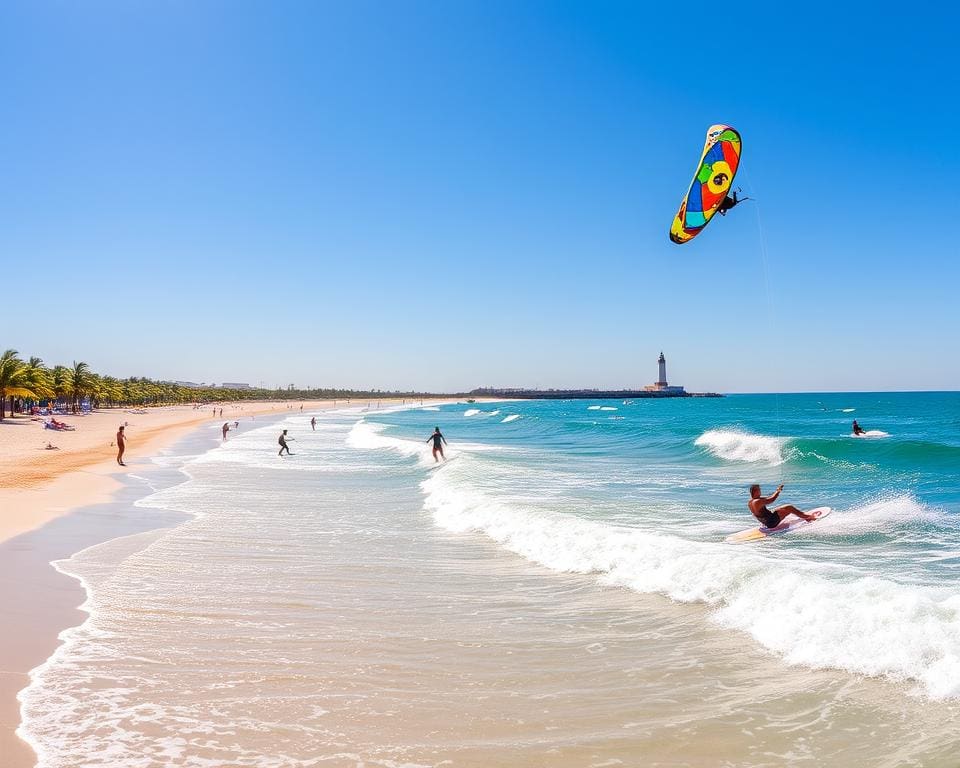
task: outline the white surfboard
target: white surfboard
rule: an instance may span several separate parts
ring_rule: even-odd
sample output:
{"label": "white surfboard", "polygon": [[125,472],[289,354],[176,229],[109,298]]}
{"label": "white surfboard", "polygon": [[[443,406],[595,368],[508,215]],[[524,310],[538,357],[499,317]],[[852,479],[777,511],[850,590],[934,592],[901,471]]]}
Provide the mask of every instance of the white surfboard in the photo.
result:
{"label": "white surfboard", "polygon": [[447,458],[431,464],[428,468],[429,471],[433,471],[441,468],[447,465],[456,460],[460,456],[452,456]]}
{"label": "white surfboard", "polygon": [[812,524],[829,515],[833,509],[829,507],[814,508],[810,513],[816,516],[816,520],[810,521],[791,515],[774,528],[756,527],[727,536],[725,540],[728,543],[746,543],[759,541],[768,537],[788,532]]}

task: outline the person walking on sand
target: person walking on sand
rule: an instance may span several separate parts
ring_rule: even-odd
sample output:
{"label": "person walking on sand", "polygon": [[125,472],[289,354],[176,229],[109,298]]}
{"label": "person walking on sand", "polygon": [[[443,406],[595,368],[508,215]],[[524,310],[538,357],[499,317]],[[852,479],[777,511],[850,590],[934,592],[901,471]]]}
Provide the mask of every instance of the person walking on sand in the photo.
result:
{"label": "person walking on sand", "polygon": [[773,510],[768,509],[767,505],[773,503],[779,496],[784,486],[781,484],[770,497],[761,497],[761,488],[759,484],[750,485],[750,499],[748,507],[753,515],[761,522],[764,527],[773,528],[780,524],[786,516],[793,514],[807,521],[815,520],[816,516],[805,513],[792,505],[782,505]]}
{"label": "person walking on sand", "polygon": [[445,461],[445,456],[443,450],[443,444],[447,444],[447,442],[440,431],[439,427],[435,427],[435,431],[425,442],[429,443],[431,440],[433,441],[432,454],[436,462],[439,462],[441,458]]}
{"label": "person walking on sand", "polygon": [[288,429],[284,429],[282,433],[278,438],[278,442],[281,447],[279,453],[278,451],[278,456],[282,456],[285,449],[287,451],[287,455],[292,455],[292,454],[287,443],[288,440],[293,440],[293,438],[287,436]]}
{"label": "person walking on sand", "polygon": [[118,449],[117,462],[120,466],[126,466],[123,461],[123,457],[125,449],[125,441],[124,426],[120,426],[116,435],[116,441]]}
{"label": "person walking on sand", "polygon": [[224,442],[227,438],[227,434],[230,428],[228,423],[226,422],[225,422],[222,427],[222,438]]}
{"label": "person walking on sand", "polygon": [[315,431],[316,425],[316,418],[312,417],[310,422],[312,429],[312,431]]}

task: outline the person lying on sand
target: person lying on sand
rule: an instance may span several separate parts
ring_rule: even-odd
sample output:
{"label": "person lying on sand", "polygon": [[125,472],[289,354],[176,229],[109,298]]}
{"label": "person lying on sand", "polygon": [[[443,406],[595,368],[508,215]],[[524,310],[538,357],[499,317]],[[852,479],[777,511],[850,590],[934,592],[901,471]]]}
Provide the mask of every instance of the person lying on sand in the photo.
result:
{"label": "person lying on sand", "polygon": [[748,507],[753,515],[767,528],[774,528],[788,515],[793,514],[807,521],[816,520],[815,516],[807,514],[792,505],[782,505],[771,511],[767,506],[775,501],[779,496],[784,486],[781,484],[770,497],[761,497],[761,488],[759,484],[754,484],[750,486],[750,499]]}

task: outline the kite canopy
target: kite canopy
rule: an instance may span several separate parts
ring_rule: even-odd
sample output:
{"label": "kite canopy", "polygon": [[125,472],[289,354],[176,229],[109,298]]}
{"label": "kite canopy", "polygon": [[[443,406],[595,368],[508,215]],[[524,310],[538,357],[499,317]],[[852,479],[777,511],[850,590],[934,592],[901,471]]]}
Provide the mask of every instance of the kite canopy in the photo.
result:
{"label": "kite canopy", "polygon": [[709,127],[700,162],[687,194],[673,220],[670,231],[670,239],[677,244],[682,244],[694,238],[714,216],[731,186],[738,169],[741,151],[741,136],[735,129],[726,125],[719,124]]}

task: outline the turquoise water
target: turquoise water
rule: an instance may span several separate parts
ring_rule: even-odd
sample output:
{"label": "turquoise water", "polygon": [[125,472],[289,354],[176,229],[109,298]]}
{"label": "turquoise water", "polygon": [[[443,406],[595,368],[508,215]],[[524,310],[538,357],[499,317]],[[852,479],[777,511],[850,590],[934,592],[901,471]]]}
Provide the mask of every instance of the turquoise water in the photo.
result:
{"label": "turquoise water", "polygon": [[[955,766],[955,731],[944,727],[960,716],[960,472],[960,394],[917,394],[746,395],[715,399],[464,403],[390,410],[332,410],[286,416],[281,422],[243,421],[224,443],[215,422],[194,435],[186,452],[157,459],[186,478],[151,494],[123,513],[136,520],[148,508],[187,514],[176,526],[104,542],[55,564],[85,585],[87,620],[61,634],[63,643],[21,693],[23,735],[37,750],[42,768],[84,765],[194,766],[437,765],[490,766],[676,765]],[[752,482],[786,487],[781,501],[804,507],[831,505],[835,514],[815,525],[753,544],[727,545],[725,536],[754,525],[745,503]],[[437,425],[449,440],[447,464],[434,465],[426,440]],[[277,457],[279,429],[290,429],[294,456]],[[873,436],[850,437],[853,417]]]}
{"label": "turquoise water", "polygon": [[[481,532],[514,552],[557,571],[596,573],[606,583],[714,606],[716,622],[746,633],[790,662],[915,681],[924,694],[939,699],[960,695],[960,393],[852,393],[848,394],[740,395],[727,398],[620,401],[519,401],[402,411],[367,417],[359,428],[368,447],[414,453],[414,444],[440,425],[456,459],[424,481],[425,505],[438,524],[451,530]],[[748,485],[755,481],[769,494],[781,482],[786,487],[778,503],[834,507],[834,516],[804,530],[751,545],[724,545],[724,536],[754,525],[746,506]],[[850,432],[854,417],[870,435],[857,439]]]}

